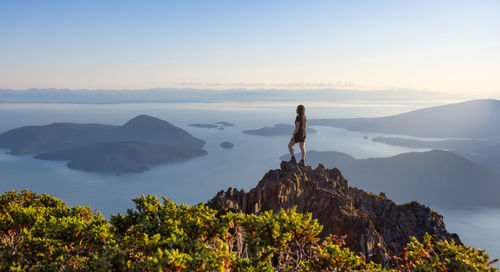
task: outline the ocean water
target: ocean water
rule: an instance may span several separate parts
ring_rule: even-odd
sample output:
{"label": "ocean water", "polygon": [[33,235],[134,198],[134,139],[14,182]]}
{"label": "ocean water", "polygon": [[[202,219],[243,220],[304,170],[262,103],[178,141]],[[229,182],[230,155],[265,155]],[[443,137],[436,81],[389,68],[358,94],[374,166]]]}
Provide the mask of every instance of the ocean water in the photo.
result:
{"label": "ocean water", "polygon": [[[478,248],[485,249],[491,258],[491,259],[500,258],[500,248],[499,244],[500,238],[500,209],[496,208],[482,208],[466,210],[452,210],[435,208],[443,217],[448,231],[454,233],[458,234],[463,243]],[[496,262],[495,266],[500,268],[500,263]]]}
{"label": "ocean water", "polygon": [[[188,131],[194,136],[205,140],[208,155],[184,162],[155,167],[145,173],[117,175],[89,173],[68,169],[65,162],[35,160],[32,156],[14,156],[5,154],[6,150],[0,150],[0,191],[29,189],[39,193],[48,193],[66,201],[70,205],[87,205],[102,212],[105,216],[125,212],[127,208],[133,208],[132,198],[145,194],[164,196],[179,203],[195,204],[208,201],[219,191],[230,187],[247,190],[255,186],[265,173],[271,169],[279,168],[280,161],[279,157],[288,152],[287,147],[290,136],[266,137],[243,134],[242,130],[258,128],[278,123],[294,123],[296,103],[285,102],[281,103],[255,102],[251,103],[172,103],[124,104],[0,104],[0,133],[19,126],[47,124],[57,122],[102,123],[119,125],[140,114],[149,114],[168,121]],[[449,231],[458,233],[465,243],[485,249],[494,257],[500,257],[500,246],[496,242],[500,236],[500,210],[488,209],[466,211],[438,210],[443,214]],[[315,126],[317,133],[308,135],[307,148],[317,150],[333,150],[347,153],[357,158],[384,157],[421,149],[401,148],[365,140],[364,137],[384,136],[383,134],[356,132],[334,128]],[[349,103],[305,103],[308,118],[379,116],[404,112],[433,105],[421,101],[395,102],[387,101],[375,103],[364,101]],[[225,120],[236,124],[223,130],[189,127],[189,123],[211,123]],[[224,140],[234,143],[234,149],[224,149],[219,146]]]}

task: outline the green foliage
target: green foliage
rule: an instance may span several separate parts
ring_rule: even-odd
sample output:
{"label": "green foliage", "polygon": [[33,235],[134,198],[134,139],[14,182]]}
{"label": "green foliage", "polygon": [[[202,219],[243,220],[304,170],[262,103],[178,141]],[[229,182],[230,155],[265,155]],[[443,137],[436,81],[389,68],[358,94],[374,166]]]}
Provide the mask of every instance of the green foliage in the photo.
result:
{"label": "green foliage", "polygon": [[102,266],[101,254],[107,245],[113,243],[112,235],[109,230],[109,224],[100,214],[92,212],[89,207],[67,207],[64,202],[45,194],[39,195],[25,190],[18,194],[15,190],[8,192],[0,196],[0,271],[73,271],[92,270]]}
{"label": "green foliage", "polygon": [[345,237],[339,237],[335,235],[331,235],[324,240],[321,246],[316,249],[318,253],[317,257],[314,261],[310,260],[304,263],[302,267],[302,271],[390,271],[382,268],[381,265],[372,262],[366,263],[363,256],[358,255],[343,246],[345,245]]}
{"label": "green foliage", "polygon": [[126,215],[117,215],[111,217],[110,223],[118,241],[119,249],[115,252],[116,264],[124,270],[141,271],[153,270],[158,271],[164,270],[173,271],[222,271],[228,267],[233,257],[229,250],[229,246],[223,239],[227,237],[229,228],[229,222],[215,217],[216,212],[202,205],[191,206],[185,205],[178,206],[173,202],[163,198],[163,204],[154,196],[144,196],[134,200],[136,207],[136,211],[128,210]]}
{"label": "green foliage", "polygon": [[453,241],[439,241],[433,242],[432,235],[426,234],[422,242],[419,242],[416,238],[412,237],[401,257],[393,258],[397,264],[396,268],[401,271],[430,271],[464,271],[477,272],[483,271],[494,272],[499,270],[491,265],[499,260],[496,259],[490,262],[488,254],[483,250],[475,249],[465,245],[458,245]]}
{"label": "green foliage", "polygon": [[[40,195],[25,190],[21,192],[11,191],[0,196],[0,271],[243,271],[247,272],[268,271],[390,271],[372,262],[367,263],[363,257],[345,247],[344,237],[330,236],[323,240],[318,239],[322,226],[308,214],[297,213],[295,209],[283,210],[276,213],[269,211],[256,215],[233,213],[217,216],[216,211],[201,204],[195,206],[179,205],[165,198],[159,199],[153,196],[144,196],[134,199],[135,209],[129,209],[126,214],[116,214],[108,221],[98,213],[91,211],[89,207],[67,207],[64,202],[46,194]],[[422,243],[412,239],[402,257],[394,259],[396,268],[401,271],[498,271],[492,267],[487,254],[483,251],[445,241],[432,242],[429,235]]]}
{"label": "green foliage", "polygon": [[371,192],[366,191],[365,193],[370,196],[374,197],[375,198],[386,199],[386,197],[380,194],[376,194]]}

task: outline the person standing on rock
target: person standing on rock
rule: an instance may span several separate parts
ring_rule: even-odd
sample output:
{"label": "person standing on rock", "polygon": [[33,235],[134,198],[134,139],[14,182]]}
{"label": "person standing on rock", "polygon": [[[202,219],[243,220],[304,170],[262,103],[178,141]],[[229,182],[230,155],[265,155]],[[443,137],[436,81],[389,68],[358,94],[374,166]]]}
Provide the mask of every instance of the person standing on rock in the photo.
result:
{"label": "person standing on rock", "polygon": [[301,150],[301,159],[299,163],[300,166],[305,166],[305,160],[306,154],[305,143],[307,123],[307,120],[305,116],[305,108],[303,105],[299,105],[296,110],[297,114],[295,121],[295,129],[293,133],[292,137],[288,145],[289,150],[291,157],[292,162],[296,163],[296,159],[295,159],[293,146],[298,143]]}

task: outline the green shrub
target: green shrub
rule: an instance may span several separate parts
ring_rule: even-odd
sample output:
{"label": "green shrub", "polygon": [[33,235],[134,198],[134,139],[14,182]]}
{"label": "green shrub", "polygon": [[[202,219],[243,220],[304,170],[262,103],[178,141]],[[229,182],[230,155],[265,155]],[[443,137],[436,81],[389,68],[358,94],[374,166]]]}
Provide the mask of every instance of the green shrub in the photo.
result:
{"label": "green shrub", "polygon": [[[91,211],[89,207],[67,207],[64,202],[46,194],[40,195],[25,190],[21,192],[11,191],[0,196],[0,271],[248,271],[390,271],[373,262],[367,263],[364,258],[344,246],[344,237],[331,236],[321,241],[318,237],[323,227],[308,214],[301,214],[292,209],[275,213],[268,211],[258,215],[235,213],[217,216],[217,212],[202,204],[193,206],[177,204],[165,198],[161,201],[156,197],[148,195],[134,199],[135,209],[129,209],[126,214],[116,214],[108,221],[98,213]],[[422,243],[413,238],[401,257],[394,258],[394,267],[399,271],[498,271],[492,267],[487,254],[483,251],[445,241],[433,242],[428,234]]]}
{"label": "green shrub", "polygon": [[1,241],[0,250],[0,271],[75,271],[92,270],[102,266],[101,253],[107,245],[113,243],[112,233],[110,231],[108,222],[98,213],[93,213],[89,207],[67,207],[64,202],[46,194],[40,195],[25,190],[19,193],[11,191],[0,196],[0,237]]}
{"label": "green shrub", "polygon": [[488,254],[483,250],[475,249],[465,245],[458,245],[453,241],[438,241],[434,242],[431,235],[426,234],[422,242],[419,242],[416,238],[412,237],[407,247],[403,252],[401,257],[394,258],[397,270],[406,271],[467,271],[474,272],[487,271],[492,272],[499,270],[491,265],[499,260],[496,259],[490,262]]}

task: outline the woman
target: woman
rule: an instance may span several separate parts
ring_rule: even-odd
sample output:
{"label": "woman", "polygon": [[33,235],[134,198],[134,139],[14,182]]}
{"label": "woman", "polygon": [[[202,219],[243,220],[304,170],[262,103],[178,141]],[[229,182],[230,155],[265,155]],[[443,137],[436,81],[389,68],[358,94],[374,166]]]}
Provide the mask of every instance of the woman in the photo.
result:
{"label": "woman", "polygon": [[291,155],[291,161],[296,163],[293,146],[298,143],[301,150],[301,155],[302,155],[301,159],[299,163],[300,166],[305,166],[305,155],[306,157],[305,143],[307,123],[307,120],[305,116],[305,108],[303,105],[299,105],[296,110],[297,116],[295,122],[295,129],[289,144],[288,145],[289,151]]}

